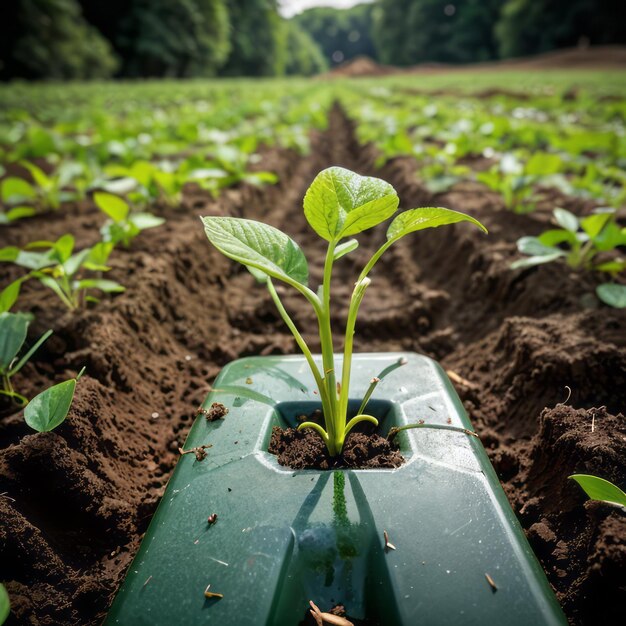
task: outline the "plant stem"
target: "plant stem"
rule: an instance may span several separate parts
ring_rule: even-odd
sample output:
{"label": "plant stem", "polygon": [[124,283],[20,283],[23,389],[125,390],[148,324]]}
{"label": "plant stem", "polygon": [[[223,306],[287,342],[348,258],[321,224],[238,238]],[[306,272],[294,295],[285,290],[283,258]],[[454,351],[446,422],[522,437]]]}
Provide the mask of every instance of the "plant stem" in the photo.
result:
{"label": "plant stem", "polygon": [[413,423],[415,424],[410,424],[399,427],[394,427],[390,429],[387,438],[389,440],[393,439],[398,433],[404,430],[424,428],[446,430],[462,433],[473,437],[478,438],[477,433],[465,428],[448,425],[419,423]]}

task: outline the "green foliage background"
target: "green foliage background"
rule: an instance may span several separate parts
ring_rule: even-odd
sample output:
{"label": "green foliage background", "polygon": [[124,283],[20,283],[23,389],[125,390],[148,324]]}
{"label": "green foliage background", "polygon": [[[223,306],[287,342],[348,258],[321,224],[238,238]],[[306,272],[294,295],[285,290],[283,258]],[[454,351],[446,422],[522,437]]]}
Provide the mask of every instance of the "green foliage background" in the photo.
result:
{"label": "green foliage background", "polygon": [[585,42],[591,44],[626,44],[626,3],[622,0],[380,0],[348,9],[312,8],[288,21],[279,16],[277,0],[76,0],[6,0],[0,3],[0,79],[90,79],[118,77],[269,76],[291,74],[310,75],[362,54],[384,63],[403,66],[426,62],[467,63],[517,56],[525,56]]}

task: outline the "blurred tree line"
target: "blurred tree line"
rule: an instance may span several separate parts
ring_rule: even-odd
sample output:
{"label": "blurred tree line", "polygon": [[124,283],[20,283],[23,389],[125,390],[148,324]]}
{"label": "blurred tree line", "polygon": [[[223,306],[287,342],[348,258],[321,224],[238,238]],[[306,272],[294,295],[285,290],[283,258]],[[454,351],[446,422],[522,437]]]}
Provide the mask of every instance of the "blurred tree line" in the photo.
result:
{"label": "blurred tree line", "polygon": [[362,54],[391,65],[410,65],[422,62],[466,63],[516,56],[524,56],[575,45],[584,40],[591,44],[626,43],[626,0],[377,0],[348,9],[312,8],[287,21],[278,14],[278,0],[4,0],[0,2],[0,79],[83,79],[111,77],[267,76],[290,74],[310,75]]}

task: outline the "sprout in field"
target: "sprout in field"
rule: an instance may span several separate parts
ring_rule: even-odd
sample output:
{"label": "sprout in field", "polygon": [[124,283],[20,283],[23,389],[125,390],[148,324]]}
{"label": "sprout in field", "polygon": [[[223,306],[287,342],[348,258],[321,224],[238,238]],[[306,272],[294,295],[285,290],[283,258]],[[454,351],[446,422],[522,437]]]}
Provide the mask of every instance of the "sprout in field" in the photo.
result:
{"label": "sprout in field", "polygon": [[[266,285],[273,300],[309,364],[317,385],[323,409],[324,427],[312,422],[304,422],[299,428],[313,428],[322,436],[331,457],[341,454],[346,436],[357,423],[367,421],[377,425],[376,418],[363,412],[379,377],[373,380],[357,415],[347,422],[347,415],[354,332],[359,307],[371,280],[368,275],[386,250],[405,235],[421,230],[464,221],[470,222],[486,232],[484,226],[468,215],[444,208],[418,208],[401,213],[390,223],[385,241],[366,264],[355,283],[350,303],[345,334],[342,372],[336,372],[331,324],[330,289],[333,263],[358,247],[358,241],[348,238],[384,222],[398,210],[399,198],[393,187],[385,181],[371,177],[364,177],[341,167],[331,167],[318,174],[304,197],[304,214],[311,227],[328,242],[322,284],[316,293],[308,287],[308,264],[303,252],[293,240],[276,228],[251,220],[227,217],[202,217],[208,239],[224,255],[245,265],[258,280]],[[322,355],[322,370],[318,367],[308,346],[285,309],[275,288],[273,280],[282,281],[299,291],[311,304],[317,317]]]}

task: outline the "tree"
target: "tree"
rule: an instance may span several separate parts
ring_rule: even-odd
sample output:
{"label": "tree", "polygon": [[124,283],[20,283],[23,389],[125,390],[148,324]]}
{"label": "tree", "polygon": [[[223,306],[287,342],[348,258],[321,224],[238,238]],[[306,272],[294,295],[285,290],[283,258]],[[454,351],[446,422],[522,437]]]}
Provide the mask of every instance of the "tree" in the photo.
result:
{"label": "tree", "polygon": [[544,52],[557,48],[575,46],[582,40],[595,45],[603,44],[626,43],[626,13],[623,0],[509,0],[503,8],[501,18],[496,27],[496,33],[501,57],[523,56]]}
{"label": "tree", "polygon": [[378,54],[372,37],[372,15],[375,5],[367,4],[362,4],[348,9],[336,9],[324,7],[312,8],[294,17],[292,21],[308,33],[321,49],[326,60],[331,64],[336,65],[346,60],[363,55],[376,59]]}
{"label": "tree", "polygon": [[221,74],[231,76],[270,76],[283,73],[284,67],[282,62],[285,56],[281,56],[281,49],[285,44],[284,40],[285,32],[282,26],[282,20],[278,14],[276,0],[228,0],[228,6],[231,26],[230,37],[231,52]]}
{"label": "tree", "polygon": [[292,20],[284,21],[284,27],[286,32],[286,36],[284,50],[284,70],[286,75],[302,75],[306,76],[316,74],[324,71],[329,67],[320,48],[310,35],[300,27]]}
{"label": "tree", "polygon": [[0,3],[0,78],[4,80],[17,77],[32,79],[50,78],[59,79],[83,79],[108,77],[114,72],[117,63],[110,44],[91,26],[85,21],[78,3],[74,0],[14,0]]}

